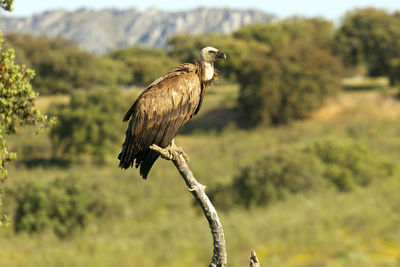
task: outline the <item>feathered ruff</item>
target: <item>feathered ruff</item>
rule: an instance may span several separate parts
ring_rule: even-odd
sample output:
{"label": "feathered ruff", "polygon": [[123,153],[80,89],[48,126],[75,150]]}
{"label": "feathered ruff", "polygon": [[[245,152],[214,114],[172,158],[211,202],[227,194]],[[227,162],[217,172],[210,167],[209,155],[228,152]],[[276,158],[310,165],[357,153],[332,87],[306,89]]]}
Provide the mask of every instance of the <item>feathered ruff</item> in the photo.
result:
{"label": "feathered ruff", "polygon": [[218,75],[215,71],[212,81],[204,81],[204,67],[198,61],[194,64],[185,63],[180,65],[165,75],[156,80],[145,89],[138,97],[132,106],[124,116],[123,121],[130,120],[126,134],[126,139],[122,146],[122,150],[118,157],[120,161],[119,167],[126,169],[135,165],[136,168],[140,168],[140,174],[145,180],[154,163],[158,159],[159,154],[149,148],[153,143],[163,148],[171,144],[172,139],[177,135],[184,125],[193,115],[197,114],[201,106],[205,93],[206,87],[212,82],[218,80]]}

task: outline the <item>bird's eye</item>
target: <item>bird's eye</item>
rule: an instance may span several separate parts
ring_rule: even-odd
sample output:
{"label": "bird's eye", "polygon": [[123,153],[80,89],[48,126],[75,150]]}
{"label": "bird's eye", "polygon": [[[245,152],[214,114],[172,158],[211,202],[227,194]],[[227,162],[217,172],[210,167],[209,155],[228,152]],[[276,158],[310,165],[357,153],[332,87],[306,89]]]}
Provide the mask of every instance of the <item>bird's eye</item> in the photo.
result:
{"label": "bird's eye", "polygon": [[215,51],[211,51],[213,50],[209,51],[210,54],[215,54]]}

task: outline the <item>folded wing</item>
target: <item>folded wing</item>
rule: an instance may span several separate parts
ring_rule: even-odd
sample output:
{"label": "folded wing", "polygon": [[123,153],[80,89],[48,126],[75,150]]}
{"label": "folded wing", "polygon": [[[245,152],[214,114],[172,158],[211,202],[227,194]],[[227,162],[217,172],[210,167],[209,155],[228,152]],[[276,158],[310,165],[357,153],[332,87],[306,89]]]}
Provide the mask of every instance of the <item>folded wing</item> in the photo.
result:
{"label": "folded wing", "polygon": [[124,117],[124,121],[130,120],[122,150],[119,156],[120,162],[119,166],[124,169],[131,167],[135,162],[135,167],[140,169],[141,175],[145,180],[152,166],[160,155],[149,148],[153,143],[164,148],[168,146],[184,125],[194,114],[199,106],[201,99],[204,95],[199,77],[195,70],[195,66],[191,64],[183,64],[164,76],[154,82],[140,95]]}

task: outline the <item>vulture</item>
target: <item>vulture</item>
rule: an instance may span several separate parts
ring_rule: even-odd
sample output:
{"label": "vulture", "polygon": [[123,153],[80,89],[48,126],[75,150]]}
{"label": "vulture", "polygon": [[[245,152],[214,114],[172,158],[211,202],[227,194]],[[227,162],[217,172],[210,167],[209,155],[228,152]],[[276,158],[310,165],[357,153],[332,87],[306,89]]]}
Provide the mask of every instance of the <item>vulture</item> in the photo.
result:
{"label": "vulture", "polygon": [[151,168],[159,156],[158,152],[151,150],[150,147],[153,143],[160,147],[165,148],[170,145],[174,138],[190,118],[198,113],[205,95],[206,87],[212,82],[217,80],[218,76],[214,69],[214,62],[220,58],[226,59],[226,55],[217,49],[212,47],[205,47],[200,52],[199,59],[194,64],[188,63],[181,64],[163,76],[157,79],[146,88],[137,98],[125,115],[123,121],[130,120],[126,133],[126,137],[122,146],[122,150],[118,157],[120,168],[126,169],[134,165],[138,168],[143,179],[146,179]]}

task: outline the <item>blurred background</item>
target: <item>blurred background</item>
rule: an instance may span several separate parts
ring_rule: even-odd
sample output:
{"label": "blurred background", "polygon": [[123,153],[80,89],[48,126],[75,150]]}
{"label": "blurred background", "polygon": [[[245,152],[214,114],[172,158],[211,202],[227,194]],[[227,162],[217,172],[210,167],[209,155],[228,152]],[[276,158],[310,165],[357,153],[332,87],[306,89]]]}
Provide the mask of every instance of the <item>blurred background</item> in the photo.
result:
{"label": "blurred background", "polygon": [[202,109],[184,128],[175,141],[190,157],[190,166],[217,208],[226,236],[229,266],[247,266],[250,251],[255,249],[263,266],[400,266],[400,1],[288,1],[144,1],[136,3],[125,1],[48,1],[0,0],[1,57],[0,62],[0,165],[1,191],[0,266],[208,266],[212,253],[212,241],[207,222],[173,165],[165,160],[157,160],[145,182],[136,169],[119,170],[117,157],[124,139],[127,123],[122,122],[123,116],[138,95],[148,84],[180,63],[196,61],[201,48],[211,45],[227,54],[227,60],[215,63],[220,75],[219,83],[208,88]]}

